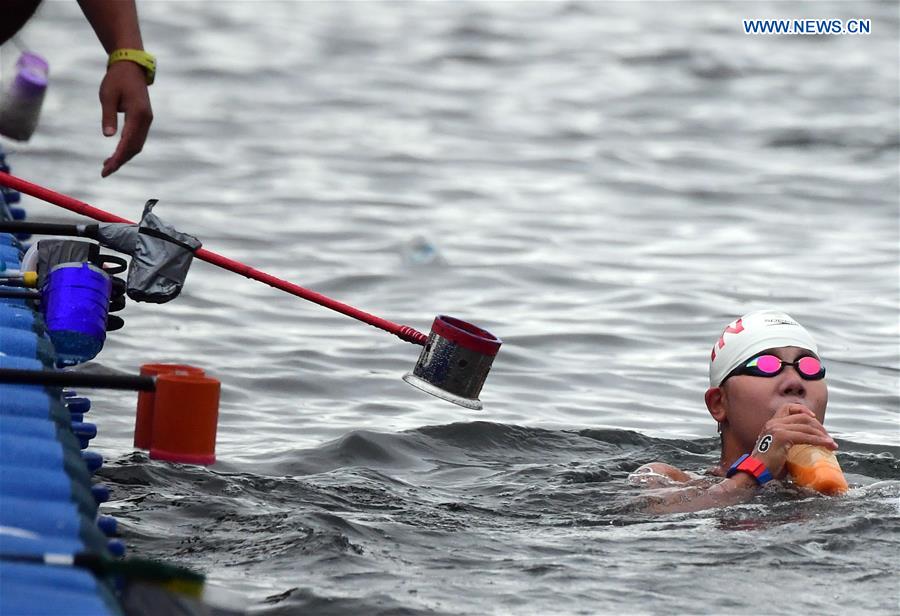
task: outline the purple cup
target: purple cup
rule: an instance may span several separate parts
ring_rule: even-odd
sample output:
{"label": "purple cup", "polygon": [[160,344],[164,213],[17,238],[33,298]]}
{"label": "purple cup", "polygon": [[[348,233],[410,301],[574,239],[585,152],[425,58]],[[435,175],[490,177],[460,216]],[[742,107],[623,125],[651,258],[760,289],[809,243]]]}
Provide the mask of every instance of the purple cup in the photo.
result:
{"label": "purple cup", "polygon": [[48,84],[49,65],[45,59],[38,55],[30,52],[23,52],[16,63],[17,73],[14,87],[24,94],[33,96],[41,94],[46,88]]}
{"label": "purple cup", "polygon": [[6,84],[0,97],[0,134],[21,141],[26,141],[30,138],[37,126],[44,97],[48,84],[49,65],[41,56],[30,52],[22,52],[16,64],[16,76]]}
{"label": "purple cup", "polygon": [[64,263],[55,266],[47,276],[42,291],[42,309],[49,334],[57,354],[57,363],[61,366],[73,365],[90,360],[102,349],[106,334],[106,324],[111,287],[110,277],[100,269],[88,263]]}

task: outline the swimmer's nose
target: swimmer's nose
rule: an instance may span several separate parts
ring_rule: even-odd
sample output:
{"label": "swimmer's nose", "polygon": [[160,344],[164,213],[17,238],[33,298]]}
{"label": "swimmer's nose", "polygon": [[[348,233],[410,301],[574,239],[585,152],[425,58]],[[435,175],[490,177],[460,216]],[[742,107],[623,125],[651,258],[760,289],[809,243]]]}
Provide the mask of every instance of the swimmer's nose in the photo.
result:
{"label": "swimmer's nose", "polygon": [[782,373],[779,385],[779,392],[785,396],[791,396],[804,397],[806,392],[804,382],[795,371],[789,368]]}

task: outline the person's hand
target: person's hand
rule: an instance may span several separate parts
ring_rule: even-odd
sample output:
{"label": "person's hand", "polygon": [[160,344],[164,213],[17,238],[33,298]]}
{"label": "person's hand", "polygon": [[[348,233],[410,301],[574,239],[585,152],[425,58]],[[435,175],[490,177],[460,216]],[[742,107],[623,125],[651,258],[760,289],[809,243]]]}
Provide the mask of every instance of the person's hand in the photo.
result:
{"label": "person's hand", "polygon": [[798,444],[805,444],[820,446],[833,450],[837,449],[837,445],[809,408],[796,402],[783,405],[762,428],[753,451],[751,455],[764,463],[774,478],[781,478],[785,473],[786,456],[791,447]]}
{"label": "person's hand", "polygon": [[113,173],[142,150],[152,122],[153,117],[144,69],[135,63],[127,61],[119,61],[110,65],[101,84],[99,92],[102,114],[102,132],[107,137],[115,136],[117,129],[117,113],[125,113],[125,119],[119,142],[113,154],[104,161],[101,176],[105,177]]}

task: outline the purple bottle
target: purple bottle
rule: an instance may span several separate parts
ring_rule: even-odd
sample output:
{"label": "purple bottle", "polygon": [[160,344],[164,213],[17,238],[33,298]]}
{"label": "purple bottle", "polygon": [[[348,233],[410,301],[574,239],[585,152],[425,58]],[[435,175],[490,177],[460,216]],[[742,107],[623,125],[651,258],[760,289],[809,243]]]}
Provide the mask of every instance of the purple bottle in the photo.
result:
{"label": "purple bottle", "polygon": [[45,59],[35,53],[23,52],[16,63],[16,73],[14,78],[6,84],[0,96],[0,134],[15,140],[26,141],[31,137],[37,125],[48,82],[49,66]]}

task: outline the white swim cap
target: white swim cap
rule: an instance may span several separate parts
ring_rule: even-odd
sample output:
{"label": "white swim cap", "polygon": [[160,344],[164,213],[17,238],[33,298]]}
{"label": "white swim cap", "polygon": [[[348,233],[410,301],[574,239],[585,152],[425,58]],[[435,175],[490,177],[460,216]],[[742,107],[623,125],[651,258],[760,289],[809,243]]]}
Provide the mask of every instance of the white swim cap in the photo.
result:
{"label": "white swim cap", "polygon": [[713,347],[709,367],[710,387],[718,387],[730,372],[743,362],[750,359],[758,353],[767,349],[789,346],[797,347],[809,350],[818,355],[816,343],[807,330],[786,313],[776,310],[768,309],[749,313],[732,322],[724,331]]}

